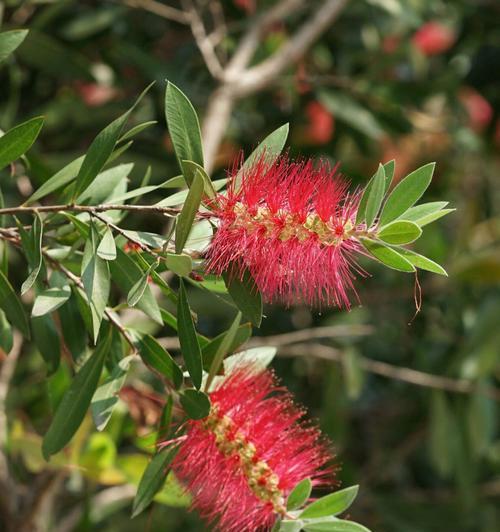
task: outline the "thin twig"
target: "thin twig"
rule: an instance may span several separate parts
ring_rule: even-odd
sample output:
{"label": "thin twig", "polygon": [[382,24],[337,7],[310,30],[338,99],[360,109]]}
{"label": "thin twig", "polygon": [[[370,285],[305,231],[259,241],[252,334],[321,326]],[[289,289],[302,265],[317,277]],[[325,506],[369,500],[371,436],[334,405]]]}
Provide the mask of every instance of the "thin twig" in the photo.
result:
{"label": "thin twig", "polygon": [[13,345],[11,351],[3,360],[0,372],[0,510],[3,522],[9,523],[17,503],[17,489],[10,475],[8,461],[5,452],[5,446],[7,441],[8,427],[8,423],[6,409],[6,401],[12,379],[14,375],[17,362],[23,346],[23,337],[18,331],[14,331],[13,336]]}
{"label": "thin twig", "polygon": [[253,93],[266,87],[290,65],[302,57],[323,32],[324,33],[340,14],[349,0],[326,0],[319,8],[285,44],[273,55],[256,66],[246,71],[239,79],[236,91],[239,98]]}
{"label": "thin twig", "polygon": [[[12,214],[17,215],[33,213],[50,213],[69,212],[88,213],[92,214],[109,211],[128,211],[144,213],[156,213],[171,216],[175,216],[179,214],[181,210],[180,208],[163,207],[156,205],[109,204],[102,204],[93,206],[69,204],[62,204],[58,205],[25,206],[9,207],[0,209],[0,216]],[[199,213],[199,217],[207,217],[209,213]]]}
{"label": "thin twig", "polygon": [[142,9],[165,19],[171,20],[183,24],[189,24],[189,17],[185,12],[176,8],[166,5],[154,0],[122,0],[122,3],[130,7],[135,8]]}
{"label": "thin twig", "polygon": [[[500,389],[493,387],[484,388],[478,387],[475,383],[465,379],[455,379],[448,377],[431,374],[405,367],[400,367],[389,364],[385,362],[373,360],[365,357],[359,357],[358,362],[360,367],[369,372],[422,387],[437,389],[457,393],[469,394],[470,393],[479,393],[495,400],[500,401]],[[280,348],[278,353],[282,356],[309,356],[338,363],[342,363],[343,357],[342,351],[332,347],[320,344],[312,343],[305,343],[291,346],[285,346]]]}
{"label": "thin twig", "polygon": [[203,21],[192,1],[193,0],[183,0],[183,5],[189,18],[191,29],[197,45],[202,55],[208,70],[213,77],[219,80],[223,79],[223,69],[217,56],[211,40],[207,34]]}

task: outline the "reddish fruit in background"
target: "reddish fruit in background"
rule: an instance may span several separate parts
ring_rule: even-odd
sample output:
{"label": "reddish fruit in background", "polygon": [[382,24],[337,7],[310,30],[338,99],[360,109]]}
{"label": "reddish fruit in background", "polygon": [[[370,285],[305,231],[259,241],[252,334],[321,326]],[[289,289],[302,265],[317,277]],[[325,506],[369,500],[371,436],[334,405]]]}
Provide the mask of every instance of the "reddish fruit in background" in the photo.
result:
{"label": "reddish fruit in background", "polygon": [[474,130],[479,132],[484,130],[492,120],[494,111],[490,104],[481,94],[471,87],[464,87],[459,91],[458,98],[466,110],[469,118],[469,126]]}
{"label": "reddish fruit in background", "polygon": [[334,118],[331,112],[323,105],[317,101],[312,101],[307,104],[306,109],[306,113],[309,123],[306,129],[306,140],[315,144],[324,144],[329,142],[333,136],[335,125]]}
{"label": "reddish fruit in background", "polygon": [[455,42],[456,38],[455,32],[447,26],[435,21],[431,21],[420,27],[412,37],[412,44],[422,53],[427,56],[437,55],[450,49]]}

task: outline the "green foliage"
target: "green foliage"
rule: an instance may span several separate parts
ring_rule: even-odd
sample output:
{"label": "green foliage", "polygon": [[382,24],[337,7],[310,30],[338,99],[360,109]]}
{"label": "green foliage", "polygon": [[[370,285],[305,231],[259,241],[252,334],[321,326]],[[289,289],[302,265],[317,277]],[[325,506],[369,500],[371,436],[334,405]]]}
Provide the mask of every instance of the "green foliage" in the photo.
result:
{"label": "green foliage", "polygon": [[[2,13],[1,68],[0,207],[33,206],[39,210],[0,215],[0,346],[15,366],[6,401],[5,450],[13,489],[0,493],[0,527],[16,491],[16,507],[27,517],[46,477],[64,475],[65,497],[57,486],[46,526],[56,526],[81,513],[78,530],[201,530],[196,516],[186,514],[187,496],[168,470],[176,447],[153,454],[156,442],[173,439],[187,416],[201,420],[211,407],[203,386],[213,389],[231,368],[251,361],[265,368],[279,349],[273,365],[281,380],[307,407],[333,441],[343,467],[337,474],[344,485],[362,479],[364,498],[341,515],[355,487],[321,497],[304,510],[311,489],[306,479],[288,497],[289,514],[274,530],[367,531],[361,524],[386,532],[495,531],[499,513],[492,492],[498,467],[499,217],[494,163],[498,109],[494,80],[494,8],[487,4],[472,11],[466,3],[396,2],[347,3],[334,24],[304,56],[305,61],[280,72],[263,91],[238,95],[215,163],[203,152],[198,116],[185,93],[191,95],[202,118],[222,81],[209,78],[187,25],[109,2],[9,3]],[[227,272],[224,281],[203,274],[203,252],[216,226],[196,214],[208,215],[212,198],[227,185],[227,173],[240,149],[249,154],[244,169],[263,156],[273,161],[288,142],[289,153],[342,161],[341,169],[361,195],[355,228],[365,251],[382,265],[359,261],[370,276],[356,286],[362,306],[346,314],[326,308],[265,306],[248,271],[241,280]],[[221,3],[229,31],[216,45],[223,68],[238,47],[241,39],[269,6],[259,2],[253,17],[234,3]],[[304,17],[290,16],[260,34],[258,47],[249,64],[254,67],[295,35]],[[447,50],[427,56],[419,47],[418,32],[423,22],[446,21],[457,37]],[[43,206],[75,203],[82,207],[110,203],[128,208],[97,212],[43,212]],[[389,272],[384,266],[418,274],[424,304],[412,322],[414,277]],[[159,83],[134,104],[133,97],[154,78]],[[130,526],[130,487],[138,487]],[[108,494],[125,493],[124,499],[106,504]],[[247,350],[253,325],[260,328],[250,345],[261,346]],[[482,105],[482,123],[478,123],[473,101]],[[133,211],[144,204],[166,211]],[[142,511],[154,500],[161,503],[152,513]],[[22,334],[23,342],[16,365],[15,355]],[[212,24],[208,6],[202,20]],[[16,30],[21,20],[31,31]],[[2,373],[8,357],[0,353]],[[328,513],[312,518],[307,512]]]}

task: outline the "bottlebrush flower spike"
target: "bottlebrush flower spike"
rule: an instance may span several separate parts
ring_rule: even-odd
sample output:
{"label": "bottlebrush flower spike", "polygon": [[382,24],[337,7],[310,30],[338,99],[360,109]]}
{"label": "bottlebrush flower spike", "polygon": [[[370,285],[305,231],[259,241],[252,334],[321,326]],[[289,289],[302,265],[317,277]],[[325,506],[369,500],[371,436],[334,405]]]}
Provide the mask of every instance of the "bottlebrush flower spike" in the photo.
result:
{"label": "bottlebrush flower spike", "polygon": [[349,292],[355,293],[353,283],[355,272],[363,273],[352,258],[353,252],[361,250],[358,241],[352,238],[359,196],[348,194],[348,183],[339,176],[336,166],[332,168],[324,161],[316,168],[311,160],[291,161],[285,155],[272,162],[262,157],[247,170],[243,170],[241,186],[236,190],[236,169],[230,179],[226,195],[219,194],[213,208],[213,215],[219,218],[219,227],[207,252],[207,271],[219,275],[228,270],[229,274],[242,278],[245,269],[249,270],[267,302],[282,301],[288,304],[301,301],[311,305],[333,305],[349,308]]}
{"label": "bottlebrush flower spike", "polygon": [[305,412],[293,404],[290,394],[279,386],[273,374],[269,370],[258,371],[249,366],[233,370],[210,395],[211,405],[210,414],[205,419],[187,422],[187,433],[172,464],[173,471],[193,497],[193,508],[199,511],[202,517],[222,532],[240,532],[270,529],[278,516],[286,514],[286,498],[299,481],[309,477],[315,486],[329,486],[333,485],[334,469],[329,463],[333,457],[318,429],[301,421]]}

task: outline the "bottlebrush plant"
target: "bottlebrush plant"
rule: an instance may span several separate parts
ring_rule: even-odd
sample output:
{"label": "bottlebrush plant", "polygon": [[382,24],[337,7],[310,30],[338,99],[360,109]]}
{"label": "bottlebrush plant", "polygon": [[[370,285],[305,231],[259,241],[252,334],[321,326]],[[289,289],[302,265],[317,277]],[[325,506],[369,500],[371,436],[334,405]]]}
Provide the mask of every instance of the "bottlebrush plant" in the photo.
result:
{"label": "bottlebrush plant", "polygon": [[[396,270],[409,273],[422,269],[445,275],[443,267],[407,247],[421,236],[423,227],[449,213],[446,202],[416,204],[431,182],[434,164],[422,166],[393,186],[394,160],[380,165],[363,190],[353,190],[338,168],[325,161],[293,160],[283,153],[288,131],[286,124],[269,135],[245,161],[237,162],[226,178],[213,181],[205,172],[198,119],[185,94],[168,82],[165,103],[167,124],[182,174],[159,185],[148,185],[149,172],[138,189],[127,190],[132,164],[115,162],[125,156],[132,138],[151,124],[143,123],[124,131],[135,105],[99,133],[86,152],[46,180],[21,206],[0,206],[2,257],[0,268],[1,347],[6,353],[12,349],[14,327],[27,339],[32,335],[51,375],[61,366],[61,342],[67,347],[74,376],[63,395],[42,441],[44,459],[59,455],[77,433],[89,409],[98,432],[106,429],[132,365],[145,365],[163,385],[165,396],[155,453],[143,474],[133,505],[134,517],[150,505],[171,470],[192,498],[192,504],[213,526],[225,531],[259,530],[366,531],[365,527],[340,517],[355,499],[357,485],[321,496],[321,490],[338,486],[332,448],[267,368],[275,351],[266,349],[242,350],[254,327],[261,325],[263,300],[291,305],[299,301],[315,307],[337,306],[348,310],[356,296],[357,277],[367,276],[368,257]],[[213,339],[196,331],[197,316],[189,306],[187,286],[221,295],[236,309],[232,327]],[[28,151],[42,129],[43,117],[36,117],[7,131],[0,139],[0,170],[16,179],[21,168],[30,175]],[[156,333],[168,326],[178,332],[180,350],[174,357],[153,337],[123,318],[125,312],[140,311],[149,318]],[[132,213],[157,215],[168,220],[163,234],[124,228],[125,217]],[[19,291],[8,277],[8,256],[12,249],[24,253],[28,273]],[[0,36],[10,53],[23,41],[24,32],[6,32]],[[148,192],[182,189],[154,204],[138,203]],[[164,303],[177,307],[174,315]],[[213,279],[224,279],[224,288]]]}

